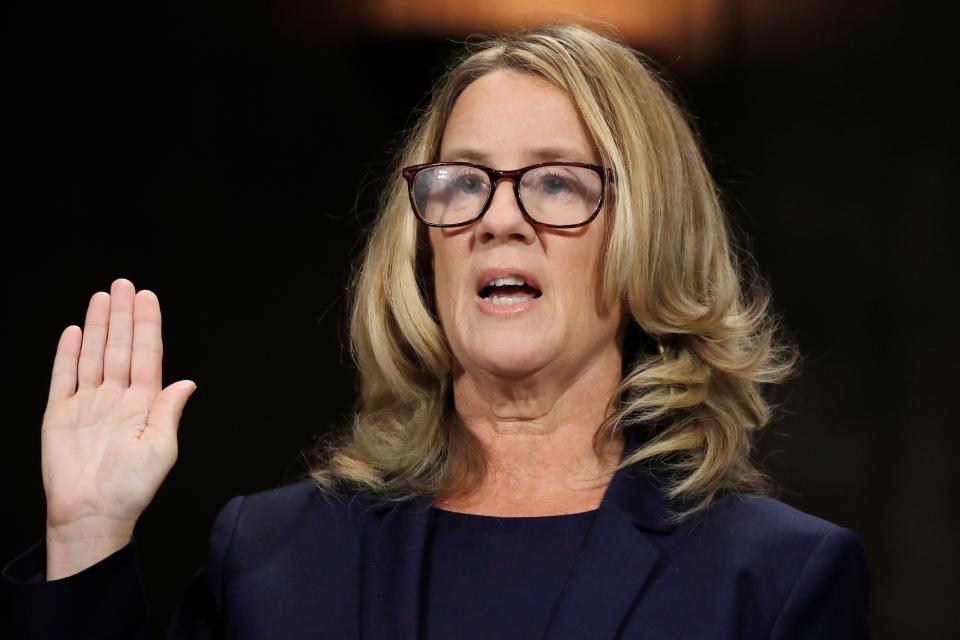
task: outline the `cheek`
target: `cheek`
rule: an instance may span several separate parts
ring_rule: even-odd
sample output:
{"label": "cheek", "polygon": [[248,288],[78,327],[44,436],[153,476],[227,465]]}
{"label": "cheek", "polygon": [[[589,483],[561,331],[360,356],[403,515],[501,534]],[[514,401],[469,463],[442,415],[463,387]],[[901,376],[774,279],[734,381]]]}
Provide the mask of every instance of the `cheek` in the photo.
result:
{"label": "cheek", "polygon": [[579,323],[591,323],[599,316],[603,315],[601,290],[603,281],[600,274],[602,243],[602,233],[595,233],[577,239],[580,244],[574,244],[570,253],[562,257],[561,261],[568,294],[568,301],[574,305],[573,312]]}
{"label": "cheek", "polygon": [[435,291],[435,301],[438,311],[443,313],[454,305],[461,285],[463,264],[462,260],[458,259],[458,252],[449,239],[431,237],[431,242],[433,253],[433,267]]}
{"label": "cheek", "polygon": [[600,233],[591,233],[577,239],[570,246],[570,251],[560,259],[568,279],[582,292],[595,291],[599,285],[598,280],[602,237]]}

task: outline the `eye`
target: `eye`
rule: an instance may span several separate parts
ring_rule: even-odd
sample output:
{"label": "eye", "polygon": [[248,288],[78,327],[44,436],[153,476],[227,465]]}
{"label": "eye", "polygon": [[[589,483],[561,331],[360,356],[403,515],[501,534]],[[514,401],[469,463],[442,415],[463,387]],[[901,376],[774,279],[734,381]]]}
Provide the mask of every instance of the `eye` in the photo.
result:
{"label": "eye", "polygon": [[557,174],[551,173],[544,176],[540,181],[540,185],[544,192],[550,195],[558,195],[569,190],[569,186],[566,181],[560,176]]}
{"label": "eye", "polygon": [[457,175],[452,187],[457,192],[469,195],[474,195],[484,192],[486,187],[484,177],[474,172],[465,172]]}

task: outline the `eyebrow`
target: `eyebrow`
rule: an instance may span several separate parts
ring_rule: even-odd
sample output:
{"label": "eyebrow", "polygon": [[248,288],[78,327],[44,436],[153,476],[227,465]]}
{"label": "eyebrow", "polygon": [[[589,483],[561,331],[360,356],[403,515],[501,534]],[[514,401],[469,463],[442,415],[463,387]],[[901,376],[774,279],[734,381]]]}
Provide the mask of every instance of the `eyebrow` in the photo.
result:
{"label": "eyebrow", "polygon": [[[567,161],[588,163],[592,163],[591,159],[584,156],[582,151],[558,147],[542,147],[525,152],[529,156],[535,159],[535,162]],[[480,164],[488,164],[491,156],[481,151],[469,148],[455,148],[443,154],[451,161],[465,161]]]}

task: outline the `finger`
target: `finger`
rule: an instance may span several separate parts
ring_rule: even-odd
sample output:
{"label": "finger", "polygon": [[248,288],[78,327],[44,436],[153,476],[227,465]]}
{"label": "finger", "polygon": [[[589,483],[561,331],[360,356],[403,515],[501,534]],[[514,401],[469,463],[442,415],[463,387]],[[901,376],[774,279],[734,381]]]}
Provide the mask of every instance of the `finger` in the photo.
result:
{"label": "finger", "polygon": [[159,393],[162,386],[162,358],[161,315],[157,296],[149,290],[141,290],[135,295],[133,311],[134,326],[133,331],[133,348],[131,366],[131,385],[139,385]]}
{"label": "finger", "polygon": [[103,376],[103,368],[104,348],[107,337],[107,327],[110,305],[110,295],[105,292],[97,292],[92,297],[88,305],[82,336],[82,345],[80,350],[78,366],[78,374],[79,388],[88,388],[100,386]]}
{"label": "finger", "polygon": [[133,304],[135,293],[134,285],[128,280],[122,278],[114,281],[111,288],[109,322],[104,359],[104,382],[108,381],[123,386],[129,386],[133,325]]}
{"label": "finger", "polygon": [[59,340],[51,374],[51,382],[48,397],[48,404],[69,398],[75,393],[77,382],[77,366],[81,347],[82,331],[78,326],[72,325],[63,331]]}
{"label": "finger", "polygon": [[181,415],[187,401],[196,389],[196,384],[189,380],[185,380],[173,384],[162,390],[155,400],[150,410],[147,421],[148,429],[158,429],[166,431],[170,434],[177,434]]}

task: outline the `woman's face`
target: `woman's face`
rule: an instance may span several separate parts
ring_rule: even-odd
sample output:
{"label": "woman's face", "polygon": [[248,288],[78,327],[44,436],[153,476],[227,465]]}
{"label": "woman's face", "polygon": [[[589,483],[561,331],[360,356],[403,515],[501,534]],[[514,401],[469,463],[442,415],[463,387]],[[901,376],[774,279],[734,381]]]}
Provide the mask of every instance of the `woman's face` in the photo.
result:
{"label": "woman's face", "polygon": [[[544,371],[574,376],[615,345],[621,314],[621,305],[605,310],[601,308],[598,269],[606,214],[603,210],[589,225],[571,229],[554,229],[527,222],[518,206],[511,181],[500,181],[488,210],[479,221],[457,228],[430,228],[429,235],[433,253],[437,310],[443,327],[457,360],[467,374],[484,372],[502,378],[519,378]],[[537,76],[500,69],[480,77],[464,90],[455,104],[443,134],[440,161],[470,161],[497,169],[514,169],[545,161],[574,161],[599,164],[599,156],[578,113],[565,93]],[[512,289],[495,301],[486,286],[492,279],[517,276],[538,288],[542,295]]]}

